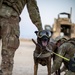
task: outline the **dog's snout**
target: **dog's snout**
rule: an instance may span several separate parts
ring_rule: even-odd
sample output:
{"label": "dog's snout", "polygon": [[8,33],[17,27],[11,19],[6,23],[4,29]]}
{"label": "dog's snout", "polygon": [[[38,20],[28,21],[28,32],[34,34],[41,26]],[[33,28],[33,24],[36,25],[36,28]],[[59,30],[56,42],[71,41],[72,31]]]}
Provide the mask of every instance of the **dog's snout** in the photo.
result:
{"label": "dog's snout", "polygon": [[46,38],[42,38],[43,41],[48,41],[48,38],[44,37]]}

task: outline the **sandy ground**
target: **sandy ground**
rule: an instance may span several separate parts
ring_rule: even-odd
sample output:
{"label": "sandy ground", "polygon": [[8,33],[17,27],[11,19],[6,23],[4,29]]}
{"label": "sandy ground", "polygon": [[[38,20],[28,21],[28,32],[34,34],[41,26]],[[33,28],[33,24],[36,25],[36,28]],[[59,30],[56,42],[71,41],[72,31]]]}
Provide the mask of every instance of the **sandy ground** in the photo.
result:
{"label": "sandy ground", "polygon": [[[34,61],[33,61],[33,51],[34,51],[35,47],[34,43],[32,41],[24,41],[22,40],[20,41],[20,45],[18,49],[16,50],[15,57],[14,57],[14,68],[13,68],[13,75],[33,75],[34,69],[33,66],[34,66]],[[41,66],[40,64],[38,68],[38,75],[47,75],[47,67],[46,66]],[[0,62],[1,62],[1,55],[0,55]],[[1,46],[1,43],[0,43],[0,46]],[[63,75],[63,74],[60,74]],[[1,54],[1,53],[0,53]]]}

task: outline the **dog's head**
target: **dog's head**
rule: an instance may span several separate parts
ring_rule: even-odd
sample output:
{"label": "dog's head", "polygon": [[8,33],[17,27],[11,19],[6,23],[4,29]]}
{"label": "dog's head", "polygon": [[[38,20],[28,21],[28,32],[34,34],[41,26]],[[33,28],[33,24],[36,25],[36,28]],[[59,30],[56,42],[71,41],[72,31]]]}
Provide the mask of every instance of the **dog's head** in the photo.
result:
{"label": "dog's head", "polygon": [[48,45],[51,35],[52,37],[52,32],[51,32],[48,30],[43,30],[41,31],[35,31],[35,32],[37,36],[37,43],[44,47],[46,47]]}

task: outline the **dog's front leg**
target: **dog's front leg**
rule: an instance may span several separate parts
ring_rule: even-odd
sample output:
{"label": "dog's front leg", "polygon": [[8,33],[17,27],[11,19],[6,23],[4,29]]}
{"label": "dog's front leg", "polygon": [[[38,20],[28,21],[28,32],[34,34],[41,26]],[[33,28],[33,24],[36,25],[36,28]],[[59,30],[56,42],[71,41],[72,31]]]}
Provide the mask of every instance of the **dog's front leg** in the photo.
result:
{"label": "dog's front leg", "polygon": [[34,63],[34,75],[37,75],[38,67],[38,63]]}
{"label": "dog's front leg", "polygon": [[50,56],[47,64],[48,75],[51,75],[51,58]]}

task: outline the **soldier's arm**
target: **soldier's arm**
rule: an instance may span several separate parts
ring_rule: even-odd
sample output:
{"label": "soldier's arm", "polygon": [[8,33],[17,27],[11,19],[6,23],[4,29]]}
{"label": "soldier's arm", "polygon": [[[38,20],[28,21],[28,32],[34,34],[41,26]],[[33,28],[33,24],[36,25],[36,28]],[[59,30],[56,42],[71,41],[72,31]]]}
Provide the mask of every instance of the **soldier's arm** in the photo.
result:
{"label": "soldier's arm", "polygon": [[27,7],[29,14],[30,17],[33,23],[37,28],[38,30],[42,30],[42,26],[41,19],[39,11],[36,0],[27,0]]}
{"label": "soldier's arm", "polygon": [[51,69],[51,73],[53,73],[59,69],[62,63],[62,59],[60,57],[56,57],[56,58],[53,63],[53,65]]}
{"label": "soldier's arm", "polygon": [[[51,73],[55,72],[56,71],[61,67],[62,61],[63,59],[60,57],[56,56],[54,61],[53,64],[51,71]],[[66,51],[64,45],[63,45],[61,46],[60,46],[58,50],[58,54],[61,54],[59,55],[64,56]]]}

